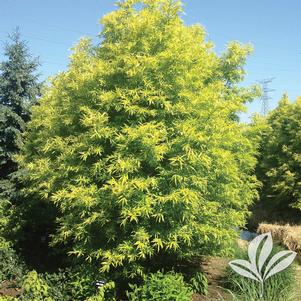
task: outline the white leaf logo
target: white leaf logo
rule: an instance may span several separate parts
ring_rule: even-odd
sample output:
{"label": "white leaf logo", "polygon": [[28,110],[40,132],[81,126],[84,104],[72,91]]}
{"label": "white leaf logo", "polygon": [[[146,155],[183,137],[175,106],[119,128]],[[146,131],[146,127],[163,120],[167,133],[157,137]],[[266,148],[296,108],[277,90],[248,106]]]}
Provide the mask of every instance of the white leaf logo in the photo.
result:
{"label": "white leaf logo", "polygon": [[[296,253],[292,251],[282,251],[274,255],[268,264],[265,271],[264,280],[265,280],[277,273],[280,272],[288,267],[292,263],[296,256]],[[278,262],[271,270],[271,268],[280,258],[285,258]]]}
{"label": "white leaf logo", "polygon": [[[254,280],[260,282],[261,282],[261,277],[257,275],[256,274],[257,271],[253,271],[253,268],[251,263],[245,260],[234,260],[229,263],[229,264],[234,271],[243,276]],[[243,267],[245,268],[242,268]]]}
{"label": "white leaf logo", "polygon": [[[240,259],[229,262],[230,267],[237,273],[242,276],[249,278],[258,282],[261,284],[261,298],[263,294],[264,281],[287,268],[294,260],[296,256],[296,252],[290,251],[281,251],[276,254],[271,258],[268,263],[267,260],[272,252],[273,244],[271,233],[269,232],[258,236],[251,241],[248,248],[248,256],[250,261],[242,260]],[[264,271],[263,268],[267,261]],[[263,247],[259,248],[260,244]]]}

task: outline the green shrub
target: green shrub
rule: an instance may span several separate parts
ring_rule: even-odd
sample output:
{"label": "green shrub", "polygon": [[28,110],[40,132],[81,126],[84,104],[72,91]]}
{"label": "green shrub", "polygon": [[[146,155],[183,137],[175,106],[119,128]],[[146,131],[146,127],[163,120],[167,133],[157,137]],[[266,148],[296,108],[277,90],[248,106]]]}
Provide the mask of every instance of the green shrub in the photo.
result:
{"label": "green shrub", "polygon": [[85,301],[112,301],[116,300],[114,296],[115,294],[115,283],[113,282],[106,282],[108,283],[104,283],[100,288],[99,286],[97,294],[86,299]]}
{"label": "green shrub", "polygon": [[71,278],[70,273],[71,273],[69,269],[64,269],[66,270],[59,270],[58,272],[54,273],[44,273],[40,275],[44,280],[48,287],[48,296],[55,300],[69,301],[76,300],[72,294],[73,290],[71,289],[70,278]]}
{"label": "green shrub", "polygon": [[[107,297],[109,294],[108,292],[111,287],[106,281],[102,281],[107,285],[99,287],[98,289],[97,282],[103,280],[103,274],[99,272],[97,268],[91,264],[84,264],[74,263],[72,267],[59,271],[55,273],[44,273],[40,275],[42,279],[44,279],[48,286],[48,295],[55,300],[82,301],[92,297],[93,296],[97,296],[99,299],[102,291]],[[112,296],[112,289],[110,292]]]}
{"label": "green shrub", "polygon": [[2,240],[2,244],[0,241],[0,283],[5,280],[11,281],[11,280],[15,281],[19,283],[26,272],[26,268],[24,264],[10,244]]}
{"label": "green shrub", "polygon": [[208,281],[206,277],[203,273],[199,272],[197,272],[190,280],[190,286],[193,290],[195,292],[200,294],[207,295],[208,291]]}
{"label": "green shrub", "polygon": [[24,291],[23,296],[22,294],[22,299],[27,301],[55,301],[49,295],[49,288],[46,282],[40,277],[36,271],[30,271],[25,277],[23,281],[22,288]]}
{"label": "green shrub", "polygon": [[130,301],[153,301],[157,300],[164,301],[191,301],[192,296],[193,292],[189,285],[185,283],[182,275],[180,274],[170,272],[165,274],[158,272],[146,277],[144,283],[140,286],[134,285],[130,285],[132,291],[126,293]]}
{"label": "green shrub", "polygon": [[[244,277],[236,273],[229,267],[223,281],[223,285],[232,292],[234,296],[234,300],[245,301],[256,301],[260,300],[265,301],[282,301],[284,300],[299,301],[301,297],[298,284],[296,281],[296,275],[295,266],[293,265],[281,272],[274,275],[264,282],[263,298],[260,297],[262,292],[261,284],[253,280]],[[244,259],[248,260],[248,255],[247,250],[240,249],[238,248],[234,258]],[[271,256],[284,249],[278,246],[274,246]]]}
{"label": "green shrub", "polygon": [[69,288],[71,296],[75,300],[84,300],[88,298],[97,294],[97,287],[96,283],[100,280],[103,280],[103,276],[96,267],[94,267],[90,264],[81,264],[71,268],[69,272]]}
{"label": "green shrub", "polygon": [[301,157],[301,98],[299,98],[293,103],[289,101],[287,95],[284,95],[275,110],[271,111],[267,118],[267,126],[263,134],[261,145],[261,151],[260,158],[257,169],[257,175],[263,185],[260,196],[263,204],[267,206],[268,210],[277,210],[282,215],[286,215],[282,212],[292,207],[301,209],[301,171],[300,167]]}
{"label": "green shrub", "polygon": [[39,274],[35,271],[32,271],[26,274],[17,284],[23,291],[20,300],[37,301],[50,301],[54,300],[61,301],[71,301],[100,300],[107,301],[114,300],[115,291],[114,290],[114,283],[108,282],[98,288],[96,284],[99,277],[100,273],[93,269],[88,265],[84,266],[80,265],[75,267],[69,268],[53,273],[43,273]]}
{"label": "green shrub", "polygon": [[[256,94],[254,89],[240,88],[238,84],[243,78],[243,66],[251,48],[232,42],[222,56],[215,55],[211,43],[207,42],[204,29],[199,26],[185,26],[180,17],[181,6],[179,1],[165,0],[127,0],[119,3],[119,9],[102,18],[103,28],[101,44],[95,47],[85,39],[76,47],[68,70],[56,76],[33,112],[21,161],[28,172],[26,193],[30,196],[27,205],[34,201],[55,204],[58,209],[58,231],[53,236],[52,244],[61,243],[70,248],[70,254],[92,261],[97,261],[103,273],[108,273],[108,279],[116,271],[125,279],[142,275],[147,272],[147,262],[169,255],[174,260],[189,260],[202,255],[222,252],[237,235],[235,227],[244,226],[249,207],[256,193],[256,180],[252,174],[256,161],[254,157],[256,146],[245,125],[237,123],[237,115]],[[142,9],[135,11],[136,3],[141,3]]]}

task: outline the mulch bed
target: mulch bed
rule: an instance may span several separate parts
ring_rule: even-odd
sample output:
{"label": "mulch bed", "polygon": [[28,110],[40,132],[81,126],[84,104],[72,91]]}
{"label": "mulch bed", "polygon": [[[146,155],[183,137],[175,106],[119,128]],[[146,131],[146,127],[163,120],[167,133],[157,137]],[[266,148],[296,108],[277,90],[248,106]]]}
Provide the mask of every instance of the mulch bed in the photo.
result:
{"label": "mulch bed", "polygon": [[21,289],[20,289],[16,287],[16,283],[12,281],[3,281],[0,285],[0,296],[7,296],[16,297],[20,296],[22,292]]}

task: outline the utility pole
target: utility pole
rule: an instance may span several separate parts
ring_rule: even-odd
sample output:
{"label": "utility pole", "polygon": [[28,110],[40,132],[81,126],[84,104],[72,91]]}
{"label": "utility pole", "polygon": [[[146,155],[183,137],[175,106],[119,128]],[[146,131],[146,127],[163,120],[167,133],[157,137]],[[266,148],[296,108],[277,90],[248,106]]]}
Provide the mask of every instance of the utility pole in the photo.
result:
{"label": "utility pole", "polygon": [[268,114],[269,110],[269,100],[272,99],[269,95],[269,91],[270,92],[274,91],[274,89],[269,89],[268,85],[275,79],[273,78],[269,78],[259,81],[262,87],[262,95],[260,99],[262,102],[261,109],[261,113],[264,117],[265,116]]}

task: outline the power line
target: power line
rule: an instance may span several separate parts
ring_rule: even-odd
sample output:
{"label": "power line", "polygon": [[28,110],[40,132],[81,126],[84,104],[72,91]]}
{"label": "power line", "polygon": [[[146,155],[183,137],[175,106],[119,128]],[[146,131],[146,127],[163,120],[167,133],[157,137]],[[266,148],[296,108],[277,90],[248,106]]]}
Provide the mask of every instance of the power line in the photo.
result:
{"label": "power line", "polygon": [[62,67],[64,67],[68,65],[68,61],[64,62],[59,62],[46,60],[42,60],[41,63],[41,65],[45,64],[56,65]]}
{"label": "power line", "polygon": [[[22,15],[22,17],[23,19],[35,24],[42,25],[49,27],[55,28],[64,31],[71,32],[86,36],[90,36],[95,35],[91,33],[87,33],[80,30],[63,26],[58,25],[43,21],[44,22],[40,22],[40,20]],[[9,9],[13,11],[14,9],[13,7],[9,5],[8,8]],[[0,15],[5,16],[7,15],[1,11]]]}
{"label": "power line", "polygon": [[[36,36],[25,34],[22,33],[22,37],[25,37],[27,39],[32,39],[42,41],[48,43],[60,45],[64,45],[63,46],[71,48],[72,45],[68,45],[65,43],[58,41],[51,40],[43,38]],[[0,32],[5,33],[7,36],[9,33],[8,31],[0,30]]]}

